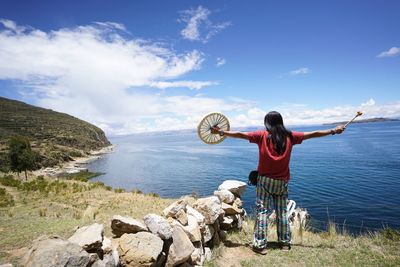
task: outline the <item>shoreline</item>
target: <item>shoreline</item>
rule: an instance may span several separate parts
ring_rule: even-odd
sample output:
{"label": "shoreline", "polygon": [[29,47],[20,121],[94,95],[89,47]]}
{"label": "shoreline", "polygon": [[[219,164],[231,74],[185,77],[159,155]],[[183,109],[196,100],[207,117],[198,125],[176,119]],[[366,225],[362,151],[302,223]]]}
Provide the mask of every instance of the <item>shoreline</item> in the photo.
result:
{"label": "shoreline", "polygon": [[89,155],[82,157],[73,158],[73,161],[64,162],[56,166],[52,167],[48,167],[33,171],[32,174],[36,176],[40,176],[41,175],[49,177],[55,177],[62,174],[70,174],[77,173],[81,171],[89,171],[85,166],[89,163],[96,160],[100,159],[104,154],[112,153],[114,151],[115,145],[109,145],[111,146],[104,147],[98,150],[93,150],[89,152]]}

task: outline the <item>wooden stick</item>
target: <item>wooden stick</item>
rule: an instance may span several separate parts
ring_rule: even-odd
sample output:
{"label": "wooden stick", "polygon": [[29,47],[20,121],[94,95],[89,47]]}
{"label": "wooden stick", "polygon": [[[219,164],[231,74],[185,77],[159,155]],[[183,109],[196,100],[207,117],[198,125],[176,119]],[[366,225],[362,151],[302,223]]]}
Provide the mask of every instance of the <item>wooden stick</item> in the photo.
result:
{"label": "wooden stick", "polygon": [[348,127],[346,126],[348,125],[352,122],[358,117],[364,114],[362,113],[364,112],[358,111],[354,118],[353,118],[348,122],[344,125],[344,128]]}

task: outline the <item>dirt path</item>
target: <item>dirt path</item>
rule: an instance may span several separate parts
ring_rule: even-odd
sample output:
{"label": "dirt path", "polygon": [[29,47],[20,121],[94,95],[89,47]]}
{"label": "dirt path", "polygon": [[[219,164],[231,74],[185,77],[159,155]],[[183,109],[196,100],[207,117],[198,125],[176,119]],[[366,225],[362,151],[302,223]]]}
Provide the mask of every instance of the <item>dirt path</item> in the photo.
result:
{"label": "dirt path", "polygon": [[250,247],[244,244],[225,244],[221,249],[217,258],[216,257],[216,262],[217,266],[222,267],[239,267],[243,266],[239,263],[243,260],[246,260],[255,258],[260,257],[260,256],[254,253],[250,248]]}

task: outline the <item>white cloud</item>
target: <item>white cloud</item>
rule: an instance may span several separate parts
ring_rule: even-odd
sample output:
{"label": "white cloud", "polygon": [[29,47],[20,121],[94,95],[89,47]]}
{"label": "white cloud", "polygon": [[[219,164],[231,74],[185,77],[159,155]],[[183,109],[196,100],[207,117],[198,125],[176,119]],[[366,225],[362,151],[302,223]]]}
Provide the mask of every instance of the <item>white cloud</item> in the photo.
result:
{"label": "white cloud", "polygon": [[369,100],[364,103],[361,104],[362,107],[374,106],[376,103],[374,99],[372,98],[369,99]]}
{"label": "white cloud", "polygon": [[214,85],[218,85],[218,82],[204,81],[157,81],[159,82],[154,82],[150,84],[150,86],[158,88],[163,89],[174,87],[185,87],[194,90],[198,90],[203,88],[204,87]]}
{"label": "white cloud", "polygon": [[187,96],[190,91],[182,90],[182,96],[168,96],[167,92],[156,93],[152,90],[143,90],[149,87],[161,88],[182,87],[189,89],[199,89],[219,83],[215,81],[180,80],[183,75],[200,69],[204,59],[202,53],[196,50],[178,53],[161,45],[119,34],[122,29],[127,34],[125,27],[121,24],[109,22],[97,22],[92,25],[67,28],[46,32],[28,27],[18,26],[15,22],[2,20],[0,26],[0,79],[16,82],[15,87],[24,95],[34,100],[35,104],[70,114],[100,126],[109,134],[125,134],[145,130],[162,130],[165,126],[162,120],[172,118],[183,122],[171,127],[175,129],[185,126],[189,128],[196,124],[199,117],[211,110],[229,111],[247,108],[246,104],[230,100],[208,98],[204,96]]}
{"label": "white cloud", "polygon": [[226,64],[226,60],[223,58],[217,58],[216,66],[218,67],[222,66]]}
{"label": "white cloud", "polygon": [[400,48],[398,47],[391,47],[389,50],[381,52],[381,53],[377,55],[378,58],[387,57],[393,57],[399,55],[400,55]]}
{"label": "white cloud", "polygon": [[289,74],[294,76],[297,75],[305,75],[311,73],[311,70],[310,69],[306,67],[302,67],[302,68],[297,69],[289,72]]}
{"label": "white cloud", "polygon": [[311,108],[306,105],[294,104],[288,104],[272,107],[267,111],[256,108],[250,108],[245,112],[232,117],[231,125],[235,127],[255,126],[262,127],[265,114],[270,110],[275,110],[281,113],[284,119],[285,125],[308,125],[350,120],[355,115],[357,111],[361,111],[365,114],[361,117],[363,118],[388,117],[386,118],[400,117],[400,101],[387,104],[378,105],[372,97],[371,99],[359,105],[350,105],[338,106],[321,109],[315,109]]}
{"label": "white cloud", "polygon": [[177,20],[180,22],[186,23],[186,27],[181,31],[182,38],[193,41],[200,41],[205,43],[213,36],[217,34],[227,27],[232,24],[230,22],[216,23],[212,23],[209,18],[212,12],[208,9],[199,5],[196,9],[192,9],[186,10],[180,12],[180,19]]}

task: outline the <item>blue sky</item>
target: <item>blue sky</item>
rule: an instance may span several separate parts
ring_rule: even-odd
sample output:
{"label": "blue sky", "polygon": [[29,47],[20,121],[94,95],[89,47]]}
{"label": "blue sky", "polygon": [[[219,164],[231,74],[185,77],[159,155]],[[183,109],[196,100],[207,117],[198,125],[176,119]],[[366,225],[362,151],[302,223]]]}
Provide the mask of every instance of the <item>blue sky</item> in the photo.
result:
{"label": "blue sky", "polygon": [[228,115],[233,126],[261,125],[265,112],[274,109],[282,113],[287,124],[312,124],[347,119],[360,109],[369,117],[383,116],[400,117],[400,33],[400,1],[164,1],[80,1],[13,1],[3,0],[0,15],[0,95],[71,114],[100,126],[110,135],[138,132],[193,128],[204,114],[213,111],[220,111]]}

